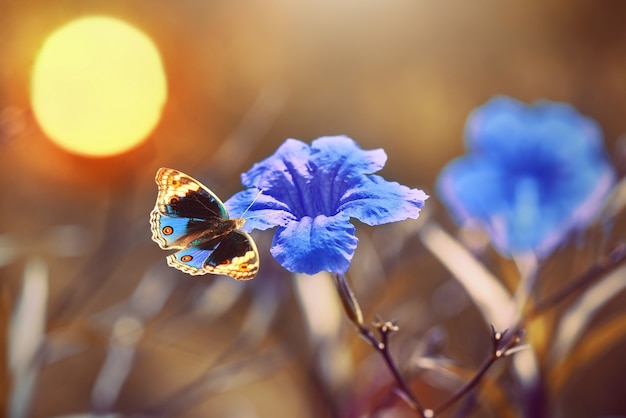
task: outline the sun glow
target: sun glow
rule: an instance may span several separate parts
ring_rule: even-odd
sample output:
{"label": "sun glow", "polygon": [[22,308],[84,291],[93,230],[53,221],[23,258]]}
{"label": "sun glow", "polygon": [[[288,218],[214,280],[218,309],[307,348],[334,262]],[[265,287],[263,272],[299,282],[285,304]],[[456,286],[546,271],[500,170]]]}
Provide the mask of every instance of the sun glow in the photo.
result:
{"label": "sun glow", "polygon": [[89,156],[108,156],[126,152],[143,142],[159,121],[167,94],[166,78],[159,53],[153,42],[142,32],[119,20],[102,16],[92,16],[77,19],[59,28],[46,39],[34,63],[31,84],[31,100],[35,116],[44,133],[59,146],[73,153]]}

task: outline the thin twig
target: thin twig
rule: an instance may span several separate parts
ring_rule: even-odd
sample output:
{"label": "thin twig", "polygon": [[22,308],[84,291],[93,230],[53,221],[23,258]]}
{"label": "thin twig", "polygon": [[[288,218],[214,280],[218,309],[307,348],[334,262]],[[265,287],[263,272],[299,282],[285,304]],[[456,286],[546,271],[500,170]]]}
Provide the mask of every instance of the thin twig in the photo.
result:
{"label": "thin twig", "polygon": [[424,408],[410,389],[408,385],[398,369],[389,350],[389,334],[398,330],[398,326],[390,322],[379,321],[374,324],[380,334],[380,339],[377,338],[369,327],[364,323],[361,309],[355,296],[348,284],[344,275],[337,274],[332,276],[334,276],[337,289],[345,311],[348,317],[357,329],[361,337],[377,351],[383,358],[387,367],[393,375],[400,392],[400,396],[410,408],[422,418],[427,418],[432,417],[431,411]]}
{"label": "thin twig", "polygon": [[478,386],[487,372],[498,360],[507,356],[513,353],[511,350],[520,342],[519,331],[515,330],[513,333],[506,331],[501,333],[492,328],[492,351],[489,358],[483,364],[472,378],[457,390],[454,394],[438,407],[434,408],[434,412],[433,417],[440,414]]}
{"label": "thin twig", "polygon": [[[516,352],[516,348],[520,340],[519,335],[525,324],[551,308],[557,305],[576,293],[583,290],[589,285],[613,270],[626,261],[626,243],[622,243],[606,256],[592,266],[585,272],[576,278],[567,286],[562,288],[555,293],[536,303],[532,309],[528,311],[512,329],[510,332],[497,333],[494,329],[493,334],[494,349],[489,357],[477,371],[474,377],[457,390],[452,396],[434,410],[433,416],[437,416],[479,385],[482,379],[489,369],[500,359]],[[509,338],[504,338],[508,334]]]}
{"label": "thin twig", "polygon": [[519,321],[510,331],[497,332],[493,328],[492,337],[493,347],[490,355],[476,372],[474,376],[439,406],[433,409],[424,408],[417,399],[400,373],[389,351],[389,334],[398,330],[398,326],[391,322],[378,321],[374,324],[380,334],[380,341],[376,337],[370,328],[364,323],[361,309],[355,296],[343,275],[334,275],[336,286],[345,311],[351,321],[357,329],[361,337],[380,353],[393,376],[398,387],[400,397],[406,402],[409,407],[423,418],[434,418],[446,410],[478,386],[489,369],[500,359],[508,356],[518,351],[521,333],[525,323],[535,318],[540,314],[557,305],[576,293],[583,290],[589,285],[626,261],[626,243],[622,243],[567,286],[534,305]]}

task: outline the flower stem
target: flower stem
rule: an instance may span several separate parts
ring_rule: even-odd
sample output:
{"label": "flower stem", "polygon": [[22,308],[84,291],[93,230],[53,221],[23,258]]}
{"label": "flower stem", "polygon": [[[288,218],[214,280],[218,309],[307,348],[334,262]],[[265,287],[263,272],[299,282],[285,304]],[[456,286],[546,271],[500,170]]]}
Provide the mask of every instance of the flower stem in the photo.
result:
{"label": "flower stem", "polygon": [[335,282],[342,304],[347,315],[350,320],[356,328],[362,338],[376,350],[383,358],[387,367],[393,375],[399,390],[399,395],[413,411],[419,414],[420,417],[424,418],[433,416],[431,411],[424,408],[410,389],[398,369],[389,350],[389,334],[398,330],[398,326],[390,322],[376,321],[375,326],[380,334],[380,339],[377,338],[369,327],[365,324],[360,306],[354,294],[348,284],[343,274],[333,274]]}
{"label": "flower stem", "polygon": [[348,284],[344,275],[337,274],[333,276],[342,303],[348,317],[355,326],[361,337],[373,347],[383,358],[387,367],[392,374],[398,387],[398,395],[405,401],[408,406],[422,418],[432,418],[438,416],[478,386],[489,369],[499,360],[523,348],[518,345],[520,341],[520,334],[525,324],[549,309],[557,305],[614,269],[626,261],[626,243],[622,243],[587,271],[571,282],[571,284],[535,304],[511,330],[500,333],[493,330],[492,337],[492,351],[490,355],[476,372],[474,376],[438,407],[431,409],[424,408],[410,389],[398,369],[389,351],[389,335],[398,330],[398,326],[391,322],[377,321],[374,325],[380,334],[380,340],[376,337],[370,328],[364,323],[362,312],[357,299]]}
{"label": "flower stem", "polygon": [[[346,280],[344,275],[334,275],[337,288],[341,301],[350,320],[358,329],[361,332],[365,330],[370,334],[372,333],[365,324],[363,320],[362,310],[353,292],[350,288]],[[368,335],[368,337],[374,338],[373,335]]]}

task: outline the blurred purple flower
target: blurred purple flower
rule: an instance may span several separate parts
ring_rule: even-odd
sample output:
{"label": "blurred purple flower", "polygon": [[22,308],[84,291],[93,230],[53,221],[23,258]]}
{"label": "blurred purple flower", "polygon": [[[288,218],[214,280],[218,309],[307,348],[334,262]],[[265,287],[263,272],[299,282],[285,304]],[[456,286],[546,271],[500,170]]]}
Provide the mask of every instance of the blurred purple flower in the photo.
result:
{"label": "blurred purple flower", "polygon": [[509,97],[497,97],[474,111],[467,121],[465,142],[468,154],[451,162],[442,170],[437,181],[437,193],[459,223],[476,222],[486,230],[499,252],[505,256],[532,251],[539,257],[547,256],[574,231],[584,228],[592,219],[602,205],[614,182],[615,176],[604,149],[601,129],[595,121],[582,115],[568,104],[541,101],[530,107]]}
{"label": "blurred purple flower", "polygon": [[252,204],[246,215],[245,230],[259,229],[264,230],[275,226],[279,227],[274,237],[270,253],[288,271],[312,274],[323,271],[343,274],[349,268],[358,240],[355,235],[355,228],[350,222],[350,218],[356,218],[369,225],[377,225],[418,217],[421,208],[428,197],[423,191],[387,181],[376,175],[371,175],[383,167],[387,158],[383,149],[364,151],[351,139],[345,136],[319,137],[310,145],[295,139],[287,139],[273,155],[255,165],[247,172],[242,175],[242,182],[248,189],[236,194],[225,203],[231,216],[238,217]]}

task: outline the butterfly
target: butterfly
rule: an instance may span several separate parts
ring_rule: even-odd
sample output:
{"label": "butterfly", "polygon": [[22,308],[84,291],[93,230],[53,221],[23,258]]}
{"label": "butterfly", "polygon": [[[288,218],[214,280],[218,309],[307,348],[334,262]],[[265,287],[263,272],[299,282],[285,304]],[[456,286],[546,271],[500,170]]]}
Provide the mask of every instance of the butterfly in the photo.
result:
{"label": "butterfly", "polygon": [[259,268],[259,257],[257,247],[251,236],[240,229],[246,221],[242,218],[230,219],[223,202],[211,191],[195,179],[177,170],[161,167],[156,173],[155,180],[158,186],[158,193],[155,206],[150,215],[152,238],[162,249],[177,249],[178,251],[166,257],[168,265],[191,275],[216,274],[230,276],[238,280],[248,280],[254,278]]}

